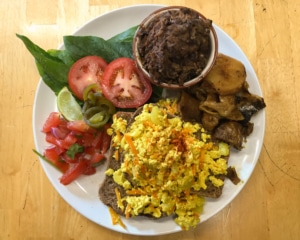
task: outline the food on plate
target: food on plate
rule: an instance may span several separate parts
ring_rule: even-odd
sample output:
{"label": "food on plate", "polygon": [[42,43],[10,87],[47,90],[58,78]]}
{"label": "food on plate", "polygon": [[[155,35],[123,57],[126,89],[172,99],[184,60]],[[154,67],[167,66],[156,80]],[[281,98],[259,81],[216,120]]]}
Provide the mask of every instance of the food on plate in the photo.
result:
{"label": "food on plate", "polygon": [[101,81],[103,73],[107,65],[106,61],[101,57],[97,56],[88,56],[81,58],[74,63],[71,67],[68,76],[68,84],[75,96],[81,100],[83,100],[83,93],[86,87],[87,87],[92,84],[94,84]]}
{"label": "food on plate", "polygon": [[237,92],[242,89],[246,79],[246,71],[243,63],[236,59],[224,54],[219,54],[217,58],[214,66],[204,79],[211,85],[211,87],[220,95],[228,95],[233,94]]}
{"label": "food on plate", "polygon": [[225,176],[227,172],[227,160],[230,152],[228,144],[222,142],[214,143],[208,133],[197,123],[184,122],[176,113],[176,109],[171,109],[178,106],[167,99],[155,104],[146,104],[134,113],[120,112],[114,115],[111,128],[112,138],[108,169],[106,173],[106,178],[99,190],[99,195],[101,200],[119,214],[128,217],[126,218],[142,215],[158,218],[171,215],[175,215],[175,222],[185,229],[195,226],[200,220],[199,215],[201,214],[204,202],[204,197],[217,197],[221,194]]}
{"label": "food on plate", "polygon": [[64,49],[53,49],[45,50],[31,41],[30,39],[23,35],[17,34],[17,37],[23,42],[25,46],[35,59],[35,62],[40,75],[44,83],[56,94],[65,86],[69,86],[68,81],[68,77],[71,66],[79,59],[89,56],[97,56],[103,58],[108,63],[120,57],[132,57],[132,40],[137,27],[132,27],[116,35],[110,39],[106,40],[100,37],[94,36],[63,36]]}
{"label": "food on plate", "polygon": [[84,91],[83,96],[84,103],[81,110],[83,114],[83,118],[86,124],[92,127],[97,129],[101,128],[110,121],[112,116],[116,111],[116,109],[114,105],[108,100],[104,97],[97,83],[87,86]]}
{"label": "food on plate", "polygon": [[125,58],[119,58],[109,63],[103,74],[102,79],[100,82],[100,87],[103,93],[103,95],[117,107],[120,108],[136,108],[144,104],[151,97],[152,91],[152,87],[149,81],[136,66],[135,61],[134,63],[133,59],[123,57]]}
{"label": "food on plate", "polygon": [[59,111],[63,116],[63,117],[69,121],[81,120],[83,119],[83,115],[81,109],[81,107],[76,100],[72,94],[68,89],[67,87],[63,87],[61,91],[58,93],[57,98],[57,106]]}
{"label": "food on plate", "polygon": [[45,139],[50,145],[44,151],[43,155],[38,153],[38,155],[50,163],[63,173],[60,179],[60,183],[67,185],[82,175],[90,175],[96,173],[96,167],[103,162],[105,158],[104,154],[108,150],[111,138],[106,132],[110,125],[106,125],[101,129],[98,130],[90,127],[82,120],[68,121],[57,112],[51,112],[45,122],[42,131],[46,135]]}
{"label": "food on plate", "polygon": [[212,47],[212,21],[207,19],[195,10],[185,7],[178,7],[167,7],[151,14],[141,23],[136,35],[136,46],[133,48],[137,50],[136,58],[142,63],[140,64],[149,74],[150,78],[154,83],[159,84],[163,83],[167,85],[172,84],[182,86],[191,80],[197,78],[207,66],[214,51],[217,46]]}
{"label": "food on plate", "polygon": [[[107,63],[116,63],[112,60],[128,57],[132,57],[132,40],[137,27],[133,27],[107,40],[94,36],[64,36],[64,49],[60,50],[51,49],[46,51],[34,43],[25,36],[17,34],[17,37],[21,39],[26,47],[33,56],[41,77],[45,84],[58,96],[57,101],[57,105],[60,112],[54,115],[62,119],[67,121],[52,121],[56,118],[50,117],[44,122],[48,127],[47,133],[44,131],[46,137],[46,141],[52,145],[42,151],[44,154],[35,151],[40,157],[53,165],[64,173],[61,182],[67,185],[82,174],[90,174],[94,173],[98,164],[98,159],[105,159],[104,154],[109,147],[110,141],[105,129],[116,109],[112,102],[105,98],[101,90],[96,83],[100,85],[105,68],[112,69]],[[151,96],[152,91],[151,84],[140,79],[139,84],[144,87],[142,94],[130,102],[136,107]],[[127,82],[118,88],[120,90],[124,89],[131,93],[134,89],[135,97],[139,94],[135,80],[133,85]],[[73,145],[78,147],[73,147],[71,153],[75,148],[83,153],[78,152],[74,156],[75,159],[71,159],[64,153],[70,149]],[[89,164],[78,163],[77,154],[84,158],[85,163]],[[85,134],[91,130],[102,134]],[[102,143],[100,148],[94,146],[97,142]],[[63,122],[62,126],[52,125],[58,123]],[[66,138],[65,132],[72,132]],[[83,171],[84,167],[88,167],[89,171]],[[123,104],[123,107],[133,106]],[[71,170],[65,175],[67,169]],[[126,61],[131,63],[133,60]],[[78,144],[77,140],[82,143]],[[75,138],[83,138],[80,140]]]}
{"label": "food on plate", "polygon": [[[249,92],[246,80],[246,71],[244,65],[236,59],[220,53],[217,59],[216,66],[212,68],[212,75],[192,87],[179,90],[179,97],[174,100],[164,99],[155,104],[146,104],[135,112],[119,112],[113,117],[112,132],[112,138],[107,175],[103,184],[99,190],[99,196],[102,201],[118,214],[128,217],[143,215],[158,218],[170,215],[174,215],[175,222],[185,230],[198,223],[205,197],[212,198],[217,198],[221,196],[225,178],[229,178],[234,184],[238,184],[240,180],[234,167],[228,167],[228,160],[230,153],[230,145],[241,151],[244,140],[252,133],[253,125],[250,121],[253,115],[265,107],[264,99]],[[212,170],[206,167],[211,163],[215,164]],[[181,204],[183,200],[185,203],[183,211]],[[222,79],[227,83],[224,87]]]}
{"label": "food on plate", "polygon": [[225,141],[237,149],[241,150],[246,139],[251,133],[253,129],[253,125],[250,121],[253,115],[262,109],[266,107],[266,105],[263,98],[254,94],[250,93],[248,84],[246,80],[246,71],[244,65],[238,60],[219,52],[215,65],[207,76],[199,83],[183,91],[179,103],[179,109],[184,120],[200,122],[210,133],[215,140]]}

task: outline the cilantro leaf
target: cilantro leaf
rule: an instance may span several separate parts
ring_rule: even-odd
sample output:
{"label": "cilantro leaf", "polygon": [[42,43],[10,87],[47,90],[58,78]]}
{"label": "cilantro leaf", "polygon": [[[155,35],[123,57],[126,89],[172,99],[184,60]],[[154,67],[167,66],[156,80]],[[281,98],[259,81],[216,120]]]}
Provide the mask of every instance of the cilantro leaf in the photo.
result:
{"label": "cilantro leaf", "polygon": [[70,148],[66,151],[68,152],[66,152],[68,156],[72,159],[74,159],[76,154],[84,151],[84,147],[78,144],[79,143],[74,143],[74,144],[70,146]]}

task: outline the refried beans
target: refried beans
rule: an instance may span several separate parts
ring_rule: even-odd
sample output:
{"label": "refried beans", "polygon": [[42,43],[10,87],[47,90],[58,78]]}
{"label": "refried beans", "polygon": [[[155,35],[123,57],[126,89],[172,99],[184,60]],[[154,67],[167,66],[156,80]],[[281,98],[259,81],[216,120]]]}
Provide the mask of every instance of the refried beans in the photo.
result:
{"label": "refried beans", "polygon": [[200,74],[206,65],[211,49],[210,39],[209,37],[212,21],[208,19],[202,19],[197,12],[191,9],[182,7],[177,10],[167,10],[157,17],[151,20],[147,26],[141,26],[141,29],[137,36],[140,38],[140,44],[138,47],[139,54],[143,65],[150,75],[153,81],[158,83],[177,84],[182,85],[186,82],[194,78]]}

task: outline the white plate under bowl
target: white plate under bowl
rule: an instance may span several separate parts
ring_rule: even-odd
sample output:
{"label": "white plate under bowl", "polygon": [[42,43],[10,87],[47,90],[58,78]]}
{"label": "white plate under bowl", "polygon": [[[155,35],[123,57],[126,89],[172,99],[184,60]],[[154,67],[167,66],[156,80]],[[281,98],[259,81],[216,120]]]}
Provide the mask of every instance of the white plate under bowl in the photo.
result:
{"label": "white plate under bowl", "polygon": [[[107,166],[98,167],[96,174],[91,176],[83,176],[74,182],[67,186],[60,184],[59,179],[62,174],[44,161],[40,159],[41,164],[47,176],[54,187],[64,200],[83,216],[100,225],[115,231],[136,235],[161,235],[181,231],[181,228],[175,224],[171,217],[158,220],[153,220],[143,217],[138,217],[126,220],[123,220],[128,229],[124,229],[118,225],[112,225],[110,215],[107,207],[98,199],[98,188],[104,178],[104,171]],[[238,173],[243,182],[242,184],[234,185],[229,181],[226,180],[222,196],[216,200],[207,199],[201,219],[201,223],[210,218],[221,210],[234,199],[245,185],[253,171],[258,160],[263,142],[265,127],[265,111],[263,110],[253,117],[254,129],[253,133],[249,136],[245,148],[241,151],[233,151],[229,160],[229,164],[236,167]],[[137,25],[147,16],[156,9],[163,7],[162,5],[136,5],[118,9],[102,15],[90,21],[76,31],[73,35],[93,35],[102,37],[105,39],[109,38],[133,26]],[[51,111],[57,111],[56,102],[56,98],[53,92],[40,80],[37,89],[34,102],[33,115],[33,130],[35,143],[37,151],[43,153],[44,149],[49,145],[45,140],[45,136],[41,131],[44,122]],[[226,54],[240,60],[245,66],[247,73],[247,80],[250,86],[250,91],[255,94],[262,96],[262,92],[255,72],[248,59],[238,45],[219,27],[214,25],[218,36],[219,44],[219,52]]]}

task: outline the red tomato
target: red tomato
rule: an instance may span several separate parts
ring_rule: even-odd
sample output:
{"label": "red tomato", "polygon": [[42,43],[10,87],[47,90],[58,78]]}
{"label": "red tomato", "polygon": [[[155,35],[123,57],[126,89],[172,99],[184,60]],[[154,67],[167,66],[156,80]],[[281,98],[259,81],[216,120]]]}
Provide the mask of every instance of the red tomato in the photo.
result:
{"label": "red tomato", "polygon": [[88,166],[87,169],[82,173],[85,175],[91,175],[95,173],[96,173],[96,168],[92,166]]}
{"label": "red tomato", "polygon": [[60,113],[56,112],[51,112],[47,119],[46,120],[43,126],[42,131],[45,133],[50,132],[52,127],[57,127],[60,123]]}
{"label": "red tomato", "polygon": [[93,128],[92,128],[86,124],[83,120],[77,120],[75,121],[71,121],[67,123],[67,128],[70,130],[77,132],[82,132],[80,133],[86,132],[95,133],[97,130]]}
{"label": "red tomato", "polygon": [[[60,181],[63,184],[68,184],[81,175],[90,175],[96,173],[96,166],[105,158],[104,154],[109,147],[111,136],[107,135],[107,130],[111,125],[107,123],[101,131],[97,130],[88,126],[84,121],[76,121],[68,122],[57,113],[51,113],[48,118],[43,129],[45,131],[46,141],[52,145],[45,149],[44,156],[47,160],[57,167],[60,171],[64,173]],[[83,147],[83,151],[76,149],[69,149],[75,143]],[[69,155],[74,153],[74,158]],[[71,152],[67,151],[71,150]]]}
{"label": "red tomato", "polygon": [[56,143],[56,139],[51,132],[47,132],[45,138],[45,140],[49,143],[56,145],[58,145]]}
{"label": "red tomato", "polygon": [[100,162],[104,157],[105,156],[101,153],[95,152],[92,157],[91,162],[91,164],[94,164]]}
{"label": "red tomato", "polygon": [[144,104],[150,97],[152,93],[152,86],[148,80],[136,66],[134,60],[127,58],[119,58],[112,61],[106,68],[103,74],[102,79],[100,86],[105,97],[113,103],[116,107],[123,108],[136,108]]}
{"label": "red tomato", "polygon": [[58,156],[62,153],[62,149],[58,147],[53,145],[45,150],[44,155],[47,160],[48,160],[53,164],[62,172],[66,172],[69,167],[69,164],[65,162],[61,161],[60,160],[60,156]]}
{"label": "red tomato", "polygon": [[49,147],[46,149],[45,150],[44,154],[45,158],[46,158],[50,161],[55,164],[55,163],[59,161],[59,155],[55,145],[51,145],[53,146]]}
{"label": "red tomato", "polygon": [[104,133],[105,132],[101,131],[94,137],[92,144],[92,147],[99,150],[102,145],[103,141],[103,137]]}
{"label": "red tomato", "polygon": [[95,134],[89,133],[82,133],[80,138],[78,138],[78,143],[83,146],[86,147],[91,147],[93,144],[95,138]]}
{"label": "red tomato", "polygon": [[60,140],[61,139],[56,139],[56,145],[62,148],[67,150],[68,149],[69,149],[71,145],[75,144],[77,141],[77,139],[72,132],[68,134],[64,139]]}
{"label": "red tomato", "polygon": [[79,162],[79,158],[75,155],[74,159],[73,159],[68,155],[66,151],[60,156],[62,158],[60,159],[69,164],[70,164]]}
{"label": "red tomato", "polygon": [[99,152],[99,149],[95,149],[94,147],[86,147],[83,154],[82,154],[80,159],[83,160],[88,160],[90,164],[94,164],[99,162],[104,158],[104,154],[103,154]]}
{"label": "red tomato", "polygon": [[97,83],[97,82],[101,80],[104,71],[107,65],[106,61],[102,58],[97,56],[88,56],[83,58],[82,58],[75,62],[72,66],[69,72],[68,77],[68,83],[71,90],[77,98],[83,100],[83,93],[85,88],[91,84]]}
{"label": "red tomato", "polygon": [[78,178],[80,175],[87,171],[87,170],[89,166],[87,162],[85,161],[81,161],[77,163],[76,163],[66,171],[60,179],[60,182],[65,185],[69,184],[70,183],[74,180]]}

